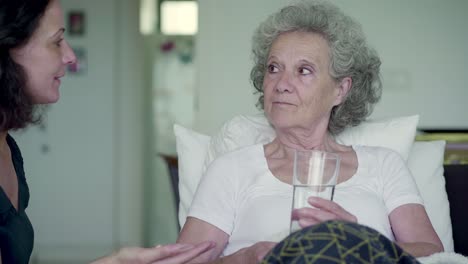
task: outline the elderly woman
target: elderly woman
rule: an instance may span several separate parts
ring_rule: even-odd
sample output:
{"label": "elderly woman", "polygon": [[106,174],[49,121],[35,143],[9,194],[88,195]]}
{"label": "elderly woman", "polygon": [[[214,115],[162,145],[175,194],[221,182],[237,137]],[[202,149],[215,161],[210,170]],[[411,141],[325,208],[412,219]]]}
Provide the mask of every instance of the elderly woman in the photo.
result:
{"label": "elderly woman", "polygon": [[368,46],[359,24],[330,3],[305,1],[284,8],[271,16],[259,26],[253,39],[253,51],[255,63],[251,73],[251,79],[260,96],[258,103],[276,132],[276,137],[271,143],[254,145],[229,153],[215,160],[208,169],[199,186],[191,207],[188,218],[177,241],[185,243],[195,243],[206,240],[217,241],[217,246],[194,261],[207,261],[223,257],[223,262],[247,263],[249,258],[260,259],[281,238],[277,235],[288,230],[291,216],[292,182],[291,166],[295,150],[319,150],[338,154],[341,158],[341,171],[333,202],[317,198],[309,198],[308,202],[315,208],[300,208],[296,213],[302,227],[310,226],[329,220],[340,220],[359,223],[374,228],[414,256],[422,256],[443,250],[442,245],[430,222],[415,184],[410,173],[401,157],[391,150],[379,147],[347,146],[338,144],[333,137],[348,127],[356,126],[368,116],[381,95],[381,81],[379,76],[380,60],[376,52]]}

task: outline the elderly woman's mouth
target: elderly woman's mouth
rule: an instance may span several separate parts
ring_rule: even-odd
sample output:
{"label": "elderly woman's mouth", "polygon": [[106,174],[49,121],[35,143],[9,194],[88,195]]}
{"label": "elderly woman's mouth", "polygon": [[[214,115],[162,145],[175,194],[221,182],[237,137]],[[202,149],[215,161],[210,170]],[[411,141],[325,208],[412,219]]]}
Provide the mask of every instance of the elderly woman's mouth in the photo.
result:
{"label": "elderly woman's mouth", "polygon": [[274,105],[285,106],[292,106],[296,105],[288,102],[278,101],[277,102],[273,102]]}

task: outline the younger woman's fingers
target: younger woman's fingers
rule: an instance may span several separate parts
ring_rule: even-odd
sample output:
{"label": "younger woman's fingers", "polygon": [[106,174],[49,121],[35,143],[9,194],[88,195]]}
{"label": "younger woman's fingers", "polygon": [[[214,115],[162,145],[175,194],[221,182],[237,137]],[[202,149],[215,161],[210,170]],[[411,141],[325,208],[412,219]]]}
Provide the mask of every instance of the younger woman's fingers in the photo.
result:
{"label": "younger woman's fingers", "polygon": [[162,245],[164,246],[159,245],[152,248],[146,248],[142,249],[142,251],[138,253],[140,258],[142,259],[144,263],[151,263],[158,260],[164,259],[171,256],[176,255],[180,253],[193,248],[195,246],[188,244],[170,244],[168,245]]}
{"label": "younger woman's fingers", "polygon": [[207,241],[196,245],[191,248],[187,249],[182,249],[182,251],[166,258],[153,262],[156,264],[181,264],[186,263],[186,262],[195,258],[205,252],[215,247],[215,243],[211,241]]}

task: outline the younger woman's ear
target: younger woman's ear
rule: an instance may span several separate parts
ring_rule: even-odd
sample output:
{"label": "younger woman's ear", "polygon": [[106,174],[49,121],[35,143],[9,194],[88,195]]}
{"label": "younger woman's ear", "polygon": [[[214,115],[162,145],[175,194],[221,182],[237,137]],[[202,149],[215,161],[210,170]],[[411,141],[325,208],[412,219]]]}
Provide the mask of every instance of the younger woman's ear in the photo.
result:
{"label": "younger woman's ear", "polygon": [[346,96],[350,90],[352,86],[352,81],[351,77],[346,77],[342,79],[337,87],[338,91],[337,97],[336,98],[335,105],[337,105],[341,104],[344,100]]}

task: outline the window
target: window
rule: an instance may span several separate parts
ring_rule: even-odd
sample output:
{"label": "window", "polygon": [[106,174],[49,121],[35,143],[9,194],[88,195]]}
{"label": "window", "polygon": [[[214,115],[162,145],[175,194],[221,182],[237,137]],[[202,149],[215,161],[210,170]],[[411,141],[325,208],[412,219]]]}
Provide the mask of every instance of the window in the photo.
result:
{"label": "window", "polygon": [[167,0],[161,2],[160,11],[160,28],[161,34],[168,35],[193,35],[197,33],[198,29],[198,3],[195,1],[171,1]]}

